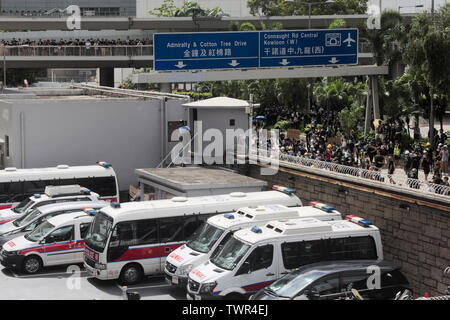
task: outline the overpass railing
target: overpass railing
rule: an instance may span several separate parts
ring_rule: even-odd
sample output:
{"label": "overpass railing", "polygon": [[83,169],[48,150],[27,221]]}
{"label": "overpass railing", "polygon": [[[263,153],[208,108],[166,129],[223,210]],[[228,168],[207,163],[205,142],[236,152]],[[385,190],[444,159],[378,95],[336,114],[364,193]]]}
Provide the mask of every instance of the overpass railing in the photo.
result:
{"label": "overpass railing", "polygon": [[444,195],[445,196],[450,196],[450,187],[416,179],[412,179],[405,176],[389,175],[385,172],[367,170],[362,168],[347,166],[330,162],[289,155],[287,154],[263,150],[258,150],[258,155],[257,160],[267,163],[271,163],[271,159],[278,158],[279,164],[280,167],[299,168],[297,169],[307,168],[322,171],[332,172],[341,175],[359,177],[364,180],[369,180],[376,183],[393,187],[415,191],[423,193]]}
{"label": "overpass railing", "polygon": [[153,55],[153,45],[125,45],[103,46],[34,46],[24,45],[22,46],[0,46],[0,57],[5,56],[42,56],[49,57],[56,56],[54,57],[63,56],[67,57],[84,56],[146,56]]}

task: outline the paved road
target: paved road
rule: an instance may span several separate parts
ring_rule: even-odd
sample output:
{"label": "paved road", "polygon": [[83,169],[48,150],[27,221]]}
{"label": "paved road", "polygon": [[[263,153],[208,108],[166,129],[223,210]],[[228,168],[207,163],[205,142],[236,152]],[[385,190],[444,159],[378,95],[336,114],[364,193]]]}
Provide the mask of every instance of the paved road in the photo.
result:
{"label": "paved road", "polygon": [[[68,267],[58,267],[48,268],[38,275],[26,275],[5,269],[0,270],[0,300],[31,300],[35,299],[52,300],[123,300],[123,288],[115,281],[101,281],[94,278],[89,278],[80,265],[77,270],[81,271],[77,274],[73,274],[66,271]],[[185,299],[185,291],[173,288],[166,283],[161,276],[156,278],[150,278],[137,285],[128,287],[128,289],[139,293],[144,301],[146,299],[157,300],[179,300]]]}

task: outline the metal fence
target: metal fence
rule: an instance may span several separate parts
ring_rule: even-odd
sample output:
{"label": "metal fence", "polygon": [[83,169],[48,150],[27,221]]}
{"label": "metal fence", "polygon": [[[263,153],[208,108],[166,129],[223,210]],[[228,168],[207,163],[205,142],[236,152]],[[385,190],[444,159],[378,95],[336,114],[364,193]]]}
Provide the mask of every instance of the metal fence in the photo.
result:
{"label": "metal fence", "polygon": [[153,54],[153,45],[132,45],[126,46],[122,45],[108,46],[38,46],[21,45],[23,46],[0,46],[0,56],[68,56],[66,57],[75,56],[147,56]]}
{"label": "metal fence", "polygon": [[258,150],[258,160],[262,160],[269,163],[271,159],[278,158],[280,167],[281,166],[300,169],[305,168],[332,172],[341,175],[357,177],[361,178],[362,182],[366,180],[384,185],[388,185],[398,188],[416,191],[422,193],[437,194],[446,196],[450,196],[450,187],[416,179],[413,179],[396,175],[388,175],[387,173],[380,171],[372,171],[356,167],[352,167],[334,163],[301,157],[289,155],[272,151]]}

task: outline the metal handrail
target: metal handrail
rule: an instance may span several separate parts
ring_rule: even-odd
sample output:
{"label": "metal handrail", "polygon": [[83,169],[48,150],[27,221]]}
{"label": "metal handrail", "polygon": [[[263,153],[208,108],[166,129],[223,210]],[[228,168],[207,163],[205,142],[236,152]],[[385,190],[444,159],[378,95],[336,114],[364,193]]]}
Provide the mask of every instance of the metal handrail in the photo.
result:
{"label": "metal handrail", "polygon": [[267,163],[270,163],[273,158],[278,157],[278,162],[280,166],[297,167],[300,169],[305,167],[312,169],[323,171],[327,171],[348,176],[360,177],[382,185],[387,185],[411,191],[423,192],[429,194],[437,194],[445,196],[450,196],[450,187],[416,179],[407,178],[407,177],[392,176],[384,172],[367,170],[362,168],[354,167],[313,159],[290,155],[275,151],[258,150],[257,160],[262,160]]}
{"label": "metal handrail", "polygon": [[142,56],[153,55],[153,45],[120,45],[98,46],[94,45],[88,46],[80,46],[70,45],[56,46],[48,45],[44,46],[38,45],[0,46],[0,56],[80,56]]}

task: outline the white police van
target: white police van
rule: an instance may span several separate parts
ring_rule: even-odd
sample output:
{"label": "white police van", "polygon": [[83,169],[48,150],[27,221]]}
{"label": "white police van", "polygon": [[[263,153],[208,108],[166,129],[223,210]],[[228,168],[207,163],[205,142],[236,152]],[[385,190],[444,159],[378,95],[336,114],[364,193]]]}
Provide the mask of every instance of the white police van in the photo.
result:
{"label": "white police van", "polygon": [[0,260],[3,266],[10,269],[22,271],[29,274],[37,273],[42,267],[58,265],[73,264],[78,264],[83,263],[84,245],[84,239],[97,211],[91,208],[84,209],[86,210],[56,216],[45,221],[38,226],[30,233],[11,240],[4,244],[0,253]]}
{"label": "white police van", "polygon": [[43,206],[32,210],[28,213],[13,221],[0,225],[0,236],[5,236],[11,233],[18,232],[19,230],[22,232],[28,232],[34,230],[34,228],[45,220],[58,215],[79,211],[89,207],[90,208],[99,209],[108,206],[110,203],[106,201],[76,201],[78,202],[57,203]]}
{"label": "white police van", "polygon": [[221,246],[231,237],[234,232],[240,229],[256,225],[261,226],[274,219],[305,218],[309,217],[321,220],[342,220],[341,214],[333,207],[317,202],[312,202],[311,206],[295,207],[290,208],[280,204],[244,207],[233,213],[222,214],[211,217],[201,226],[200,226],[187,243],[178,248],[167,257],[164,270],[167,282],[185,288],[187,284],[187,277],[189,272],[195,267],[207,261],[216,250],[220,250]]}
{"label": "white police van", "polygon": [[335,221],[323,221],[313,218],[304,218],[272,221],[261,227],[256,226],[237,231],[224,245],[222,249],[203,264],[195,268],[189,273],[187,298],[200,300],[205,299],[242,299],[263,288],[282,276],[301,266],[322,261],[355,260],[379,260],[383,259],[382,245],[379,230],[369,221],[355,216],[346,216],[347,220]]}
{"label": "white police van", "polygon": [[80,201],[95,201],[99,200],[99,194],[92,192],[88,189],[77,185],[68,185],[64,186],[47,186],[43,194],[38,193],[24,200],[14,207],[7,209],[0,210],[0,225],[14,220],[36,208],[46,205],[63,202]]}

